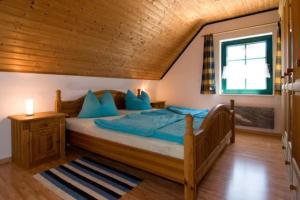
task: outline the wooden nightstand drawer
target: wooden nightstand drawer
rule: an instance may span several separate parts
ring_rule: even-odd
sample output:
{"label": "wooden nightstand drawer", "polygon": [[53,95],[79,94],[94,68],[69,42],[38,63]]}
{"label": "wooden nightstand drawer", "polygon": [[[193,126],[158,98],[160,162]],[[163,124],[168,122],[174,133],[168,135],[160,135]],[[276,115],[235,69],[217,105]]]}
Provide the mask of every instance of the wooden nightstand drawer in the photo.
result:
{"label": "wooden nightstand drawer", "polygon": [[23,115],[18,115],[9,117],[12,121],[12,161],[18,165],[25,168],[29,168],[38,164],[49,161],[56,158],[60,157],[64,157],[65,153],[65,115],[61,113],[50,112],[48,113],[38,113],[33,116],[28,117]]}
{"label": "wooden nightstand drawer", "polygon": [[42,129],[50,127],[57,127],[59,125],[60,121],[59,119],[47,119],[43,120],[40,120],[34,121],[30,123],[30,128],[33,129]]}

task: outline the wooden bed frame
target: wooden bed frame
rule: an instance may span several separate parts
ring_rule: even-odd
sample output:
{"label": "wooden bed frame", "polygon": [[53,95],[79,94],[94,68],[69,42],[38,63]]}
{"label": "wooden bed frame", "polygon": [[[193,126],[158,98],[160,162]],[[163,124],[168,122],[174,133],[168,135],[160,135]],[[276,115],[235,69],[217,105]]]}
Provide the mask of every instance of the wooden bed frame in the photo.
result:
{"label": "wooden bed frame", "polygon": [[[235,143],[235,125],[234,100],[230,101],[230,109],[226,106],[222,104],[216,105],[208,114],[201,125],[199,131],[193,132],[193,118],[190,114],[186,116],[186,127],[184,139],[184,159],[178,159],[152,152],[117,143],[106,140],[93,137],[85,134],[67,130],[69,134],[69,140],[70,144],[101,155],[108,158],[118,161],[180,183],[184,184],[185,200],[193,200],[197,198],[197,185],[201,180],[225,147],[230,143]],[[77,116],[83,104],[84,96],[73,101],[62,101],[61,96],[61,91],[57,90],[56,94],[55,109],[58,112],[66,113],[69,117],[73,117]],[[125,93],[118,91],[109,90],[113,96],[117,107],[120,109],[125,109]],[[94,93],[99,97],[106,91],[102,90]]]}

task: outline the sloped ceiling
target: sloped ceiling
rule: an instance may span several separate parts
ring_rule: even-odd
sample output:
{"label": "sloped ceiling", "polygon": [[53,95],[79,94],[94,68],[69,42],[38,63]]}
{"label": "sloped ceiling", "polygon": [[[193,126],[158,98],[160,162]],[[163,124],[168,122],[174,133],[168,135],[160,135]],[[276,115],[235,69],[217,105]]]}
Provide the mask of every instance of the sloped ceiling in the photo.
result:
{"label": "sloped ceiling", "polygon": [[144,79],[160,79],[188,42],[201,26],[206,23],[274,8],[278,6],[278,0],[0,0],[0,71],[10,71],[61,74]]}

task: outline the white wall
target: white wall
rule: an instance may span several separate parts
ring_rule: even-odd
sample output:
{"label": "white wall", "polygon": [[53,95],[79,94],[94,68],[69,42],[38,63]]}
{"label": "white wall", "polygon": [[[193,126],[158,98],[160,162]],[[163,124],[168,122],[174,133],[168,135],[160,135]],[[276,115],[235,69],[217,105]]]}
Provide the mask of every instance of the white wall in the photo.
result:
{"label": "white wall", "polygon": [[[281,132],[282,128],[280,109],[281,104],[281,100],[280,96],[264,96],[218,95],[201,95],[200,92],[202,74],[203,42],[203,35],[205,34],[214,33],[214,41],[215,63],[216,73],[217,91],[219,91],[220,74],[219,61],[219,54],[220,40],[222,40],[271,32],[273,33],[273,46],[276,47],[276,25],[256,26],[259,25],[269,24],[273,22],[277,22],[279,18],[277,11],[272,11],[270,12],[246,17],[223,22],[206,26],[196,37],[167,74],[160,82],[158,86],[157,95],[159,99],[166,100],[168,104],[183,105],[198,108],[210,108],[219,103],[229,103],[229,99],[235,99],[237,105],[243,105],[269,107],[275,108],[275,128],[274,132]],[[247,27],[257,26],[254,28],[247,28]],[[275,53],[274,55],[274,65],[275,67]],[[231,30],[241,29],[237,31],[232,31]],[[224,33],[227,31],[231,31],[231,32]]]}
{"label": "white wall", "polygon": [[11,155],[11,135],[10,120],[8,120],[6,116],[15,114],[24,113],[24,107],[25,99],[32,97],[35,102],[35,112],[46,111],[53,111],[54,105],[55,92],[58,88],[62,90],[62,98],[66,100],[70,100],[84,95],[88,89],[96,90],[105,89],[113,89],[122,91],[126,91],[128,89],[136,90],[138,88],[143,88],[150,93],[152,99],[155,99],[155,92],[158,81],[135,80],[127,79],[100,78],[94,77],[71,76],[59,75],[45,75],[37,74],[15,73],[11,73],[1,72],[0,75],[0,132],[0,159],[12,156]]}

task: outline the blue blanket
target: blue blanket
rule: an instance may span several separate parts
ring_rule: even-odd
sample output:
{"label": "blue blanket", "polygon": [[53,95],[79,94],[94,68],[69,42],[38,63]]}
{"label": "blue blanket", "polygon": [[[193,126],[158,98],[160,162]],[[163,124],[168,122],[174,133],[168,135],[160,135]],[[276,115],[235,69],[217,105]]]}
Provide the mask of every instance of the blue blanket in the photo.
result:
{"label": "blue blanket", "polygon": [[[120,132],[147,137],[155,138],[159,139],[178,143],[183,144],[184,135],[185,131],[185,107],[180,114],[180,107],[177,107],[178,110],[175,112],[169,109],[165,109],[153,111],[148,111],[139,113],[129,114],[121,118],[113,120],[97,119],[95,121],[96,125],[102,128],[113,130]],[[195,130],[199,128],[204,118],[207,114],[209,110],[193,110],[192,115],[195,116],[193,125]]]}
{"label": "blue blanket", "polygon": [[190,114],[194,116],[194,117],[198,117],[202,118],[206,116],[207,115],[209,110],[207,109],[195,109],[183,107],[173,106],[168,106],[167,109],[168,110],[178,114],[185,115]]}

